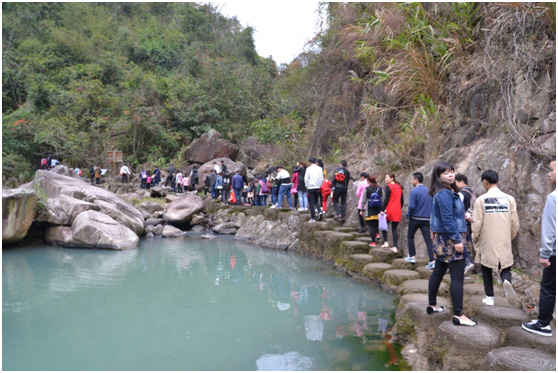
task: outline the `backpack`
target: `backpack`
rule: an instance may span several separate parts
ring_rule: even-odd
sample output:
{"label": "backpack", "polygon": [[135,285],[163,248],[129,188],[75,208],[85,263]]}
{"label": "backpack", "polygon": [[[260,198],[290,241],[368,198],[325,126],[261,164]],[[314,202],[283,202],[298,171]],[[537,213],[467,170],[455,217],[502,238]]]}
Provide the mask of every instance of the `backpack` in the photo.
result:
{"label": "backpack", "polygon": [[379,196],[378,191],[379,188],[377,188],[370,196],[368,202],[368,206],[371,208],[378,208],[382,206],[380,194]]}
{"label": "backpack", "polygon": [[266,183],[267,189],[268,187],[268,193],[272,188],[272,184],[269,178]]}
{"label": "backpack", "polygon": [[44,166],[47,164],[47,159],[45,158],[44,157],[41,161],[41,165]]}
{"label": "backpack", "polygon": [[335,181],[338,183],[344,183],[346,178],[346,175],[343,173],[336,173],[335,176]]}
{"label": "backpack", "polygon": [[260,192],[265,194],[269,193],[271,185],[270,186],[270,181],[268,180],[265,182],[262,180]]}

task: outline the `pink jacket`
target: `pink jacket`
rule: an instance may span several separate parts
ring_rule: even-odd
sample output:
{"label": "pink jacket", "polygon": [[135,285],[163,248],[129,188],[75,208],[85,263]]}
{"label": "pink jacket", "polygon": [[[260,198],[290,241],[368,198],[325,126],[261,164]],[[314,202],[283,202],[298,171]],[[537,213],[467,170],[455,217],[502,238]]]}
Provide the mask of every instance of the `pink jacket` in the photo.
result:
{"label": "pink jacket", "polygon": [[359,181],[356,193],[356,196],[359,198],[358,209],[362,209],[362,196],[363,192],[368,186],[368,181],[366,180],[363,180]]}

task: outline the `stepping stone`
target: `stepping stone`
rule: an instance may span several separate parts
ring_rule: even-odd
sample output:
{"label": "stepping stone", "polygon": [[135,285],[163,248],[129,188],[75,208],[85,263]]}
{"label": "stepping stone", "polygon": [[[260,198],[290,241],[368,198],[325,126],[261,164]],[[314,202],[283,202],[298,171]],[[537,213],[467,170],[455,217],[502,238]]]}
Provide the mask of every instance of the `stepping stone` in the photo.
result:
{"label": "stepping stone", "polygon": [[[401,308],[408,303],[419,303],[423,304],[425,310],[428,305],[429,301],[428,300],[428,294],[424,293],[411,293],[400,296],[398,308]],[[439,306],[444,306],[448,311],[452,306],[451,301],[445,298],[438,296],[437,298],[437,302]]]}
{"label": "stepping stone", "polygon": [[363,268],[367,265],[367,264],[372,263],[373,257],[367,254],[354,254],[349,256],[350,261],[356,265],[358,269],[358,272],[362,273]]}
{"label": "stepping stone", "polygon": [[526,312],[516,308],[496,306],[485,306],[481,307],[477,316],[477,321],[489,324],[504,333],[511,325],[521,325],[522,322],[527,322],[531,320]]}
{"label": "stepping stone", "polygon": [[[480,295],[485,296],[484,285],[481,283],[475,283],[473,284],[468,284],[464,285],[464,291],[465,295],[471,295],[469,296]],[[495,296],[505,296],[505,294],[503,288],[498,286],[495,283],[494,288],[494,292]]]}
{"label": "stepping stone", "polygon": [[374,257],[376,262],[378,262],[391,263],[394,259],[398,257],[399,256],[395,254],[388,248],[372,248],[368,253]]}
{"label": "stepping stone", "polygon": [[420,277],[416,271],[400,269],[394,269],[384,272],[382,283],[382,289],[390,291],[396,291],[400,284],[406,281],[418,279]]}
{"label": "stepping stone", "polygon": [[352,233],[352,232],[356,233],[354,228],[350,227],[336,227],[332,229],[334,230],[334,231],[346,233]]}
{"label": "stepping stone", "polygon": [[385,271],[393,268],[392,266],[386,263],[368,263],[370,264],[366,264],[363,270],[363,274],[369,277],[370,278],[377,280],[381,280]]}
{"label": "stepping stone", "polygon": [[421,330],[433,329],[439,326],[441,323],[452,319],[453,313],[450,307],[444,307],[444,311],[431,314],[427,314],[426,309],[428,305],[428,302],[424,303],[418,303],[412,302],[406,304],[398,310],[395,317],[398,330],[398,334],[400,325],[404,325],[404,328],[408,328],[412,325],[415,328]]}
{"label": "stepping stone", "polygon": [[518,347],[504,347],[489,352],[484,360],[484,370],[515,371],[556,371],[556,359],[552,356],[543,352],[536,350]]}
{"label": "stepping stone", "polygon": [[397,258],[399,259],[394,259],[392,262],[392,266],[397,269],[404,269],[415,270],[419,267],[424,267],[428,262],[427,260],[423,259],[417,259],[416,263],[411,263],[406,261],[402,258]]}
{"label": "stepping stone", "polygon": [[[464,296],[464,305],[465,313],[471,317],[477,317],[481,308],[487,306],[481,301],[486,297],[483,295],[475,295],[473,296]],[[495,296],[495,307],[502,307],[511,308],[505,297],[499,296]]]}
{"label": "stepping stone", "polygon": [[418,272],[421,279],[429,279],[431,275],[433,270],[425,268],[426,263],[425,265],[421,265],[417,266],[414,270]]}
{"label": "stepping stone", "polygon": [[368,236],[358,236],[355,240],[368,243],[368,244],[371,243],[370,237]]}
{"label": "stepping stone", "polygon": [[366,243],[359,241],[345,241],[341,244],[345,253],[350,255],[351,254],[363,253],[368,254],[369,250],[369,245]]}
{"label": "stepping stone", "polygon": [[483,360],[487,353],[495,349],[502,347],[501,343],[500,334],[496,329],[486,324],[479,323],[475,326],[459,326],[453,325],[453,321],[449,320],[440,324],[436,333],[436,338],[432,338],[432,344],[436,344],[435,350],[443,351],[444,360],[442,370],[480,370]]}
{"label": "stepping stone", "polygon": [[556,350],[556,330],[552,328],[552,336],[550,337],[541,336],[524,330],[521,325],[510,327],[507,331],[504,343],[507,346],[521,347],[525,348],[538,350],[549,354],[555,356]]}
{"label": "stepping stone", "polygon": [[[406,281],[400,285],[397,292],[401,295],[416,293],[428,294],[428,284],[429,280],[421,279],[416,279],[412,280]],[[449,286],[443,282],[440,285],[437,296],[440,297],[444,297],[449,296]]]}

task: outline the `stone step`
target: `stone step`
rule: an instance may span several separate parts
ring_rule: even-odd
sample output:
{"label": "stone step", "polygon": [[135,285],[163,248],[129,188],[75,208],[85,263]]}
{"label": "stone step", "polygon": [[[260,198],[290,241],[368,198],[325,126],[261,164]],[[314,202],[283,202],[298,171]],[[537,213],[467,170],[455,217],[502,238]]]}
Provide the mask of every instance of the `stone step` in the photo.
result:
{"label": "stone step", "polygon": [[432,339],[433,349],[443,352],[443,363],[442,370],[481,370],[484,357],[492,350],[502,347],[500,335],[499,331],[491,326],[483,323],[479,323],[473,327],[465,326],[459,326],[453,325],[453,321],[449,320],[440,324],[436,333],[436,338]]}
{"label": "stone step", "polygon": [[[464,287],[464,294],[470,296],[481,295],[485,296],[484,285],[481,283],[474,283],[472,284],[465,284]],[[505,296],[505,293],[502,287],[495,284],[494,287],[494,292],[495,296]]]}
{"label": "stone step", "polygon": [[[486,297],[483,295],[475,295],[471,296],[467,295],[464,299],[464,308],[467,315],[471,315],[471,317],[477,317],[481,308],[486,305],[481,301]],[[495,296],[495,306],[500,307],[512,307],[507,301],[505,297],[501,296]]]}
{"label": "stone step", "polygon": [[353,254],[348,257],[348,261],[344,262],[344,267],[348,269],[349,270],[359,273],[363,273],[363,269],[367,264],[372,263],[373,259],[371,255],[365,254]]}
{"label": "stone step", "polygon": [[370,243],[371,241],[370,242],[370,237],[368,236],[361,236],[359,235],[355,240],[363,242]]}
{"label": "stone step", "polygon": [[423,259],[417,259],[416,263],[412,263],[408,262],[403,258],[397,258],[392,261],[392,266],[397,269],[404,269],[415,270],[419,267],[424,267],[428,262],[427,260]]}
{"label": "stone step", "polygon": [[363,274],[372,279],[377,280],[382,280],[384,272],[393,268],[392,266],[386,263],[368,263],[370,264],[366,264],[363,270]]}
{"label": "stone step", "polygon": [[556,355],[556,330],[552,328],[552,336],[546,337],[525,331],[521,325],[510,327],[506,332],[504,345],[507,346],[519,347],[538,350],[554,356]]}
{"label": "stone step", "polygon": [[341,226],[343,227],[337,227],[333,228],[334,231],[346,233],[353,233],[358,234],[353,227],[347,227]]}
{"label": "stone step", "polygon": [[530,321],[528,314],[522,310],[510,307],[494,306],[485,306],[481,307],[477,316],[477,320],[490,325],[503,333],[512,325],[521,325],[521,323]]}
{"label": "stone step", "polygon": [[[400,295],[398,308],[402,308],[405,304],[410,303],[418,303],[422,304],[425,310],[429,303],[428,298],[428,293],[409,293],[401,296]],[[449,311],[451,307],[451,301],[444,297],[438,296],[437,298],[437,302],[439,306],[443,306]]]}
{"label": "stone step", "polygon": [[368,254],[369,250],[369,245],[366,243],[359,241],[344,241],[341,245],[345,254],[347,255],[362,253]]}
{"label": "stone step", "polygon": [[[437,328],[441,323],[452,319],[453,315],[451,308],[444,306],[444,311],[431,314],[427,314],[426,309],[429,302],[423,303],[410,302],[401,307],[398,308],[395,318],[397,327],[397,334],[405,333],[404,328],[408,330],[411,325],[414,329],[423,330]],[[404,325],[403,330],[401,329],[400,325]]]}
{"label": "stone step", "polygon": [[388,248],[374,248],[370,249],[369,254],[373,256],[375,258],[375,262],[377,262],[392,263],[394,259],[398,258],[399,256],[395,254]]}
{"label": "stone step", "polygon": [[543,352],[537,350],[519,347],[504,347],[488,352],[484,361],[483,370],[498,371],[531,371],[535,370],[546,371],[556,371],[556,361],[555,357]]}
{"label": "stone step", "polygon": [[[428,294],[428,284],[429,280],[423,279],[414,279],[412,280],[406,281],[401,284],[398,289],[398,293],[401,295],[416,293]],[[440,297],[449,297],[449,285],[443,282],[440,285],[437,296]]]}
{"label": "stone step", "polygon": [[406,281],[418,279],[420,275],[416,271],[401,269],[394,269],[385,271],[383,276],[382,283],[382,289],[389,291],[396,291],[400,285]]}

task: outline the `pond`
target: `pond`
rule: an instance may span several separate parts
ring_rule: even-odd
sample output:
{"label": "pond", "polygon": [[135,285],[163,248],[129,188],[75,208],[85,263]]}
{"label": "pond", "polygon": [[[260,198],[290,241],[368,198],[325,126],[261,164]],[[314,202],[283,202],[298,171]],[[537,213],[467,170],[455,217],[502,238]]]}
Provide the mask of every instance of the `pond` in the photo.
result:
{"label": "pond", "polygon": [[2,355],[4,370],[329,370],[400,370],[409,368],[400,357],[400,346],[390,344],[390,335],[395,309],[395,295],[385,293],[379,288],[360,283],[339,273],[317,260],[243,244],[223,235],[212,241],[194,235],[178,239],[143,239],[138,249],[123,251],[74,249],[40,246],[3,250],[2,283],[3,296]]}

